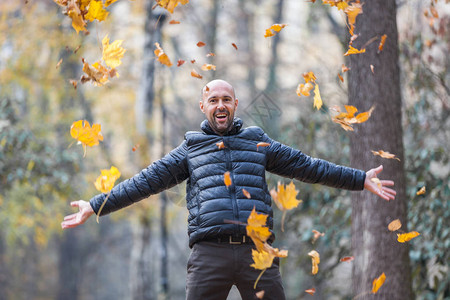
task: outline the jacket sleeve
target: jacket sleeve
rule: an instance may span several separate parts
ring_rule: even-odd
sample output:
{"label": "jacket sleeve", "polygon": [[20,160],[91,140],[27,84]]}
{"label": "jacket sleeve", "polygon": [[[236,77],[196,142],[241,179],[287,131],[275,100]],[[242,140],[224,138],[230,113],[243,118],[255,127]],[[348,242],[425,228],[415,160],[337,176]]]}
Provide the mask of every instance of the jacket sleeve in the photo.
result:
{"label": "jacket sleeve", "polygon": [[295,179],[309,183],[317,183],[336,188],[351,190],[363,190],[366,175],[365,171],[351,168],[334,164],[325,160],[310,157],[299,150],[294,149],[271,139],[264,133],[263,140],[271,144],[267,148],[266,156],[267,154],[266,170],[270,172],[281,176]]}
{"label": "jacket sleeve", "polygon": [[[172,187],[188,178],[189,174],[187,162],[187,155],[186,140],[182,144],[173,150],[160,160],[156,161],[131,178],[120,183],[113,188],[100,214],[105,215],[125,207],[164,190]],[[89,201],[96,215],[107,195],[103,193],[95,196]]]}

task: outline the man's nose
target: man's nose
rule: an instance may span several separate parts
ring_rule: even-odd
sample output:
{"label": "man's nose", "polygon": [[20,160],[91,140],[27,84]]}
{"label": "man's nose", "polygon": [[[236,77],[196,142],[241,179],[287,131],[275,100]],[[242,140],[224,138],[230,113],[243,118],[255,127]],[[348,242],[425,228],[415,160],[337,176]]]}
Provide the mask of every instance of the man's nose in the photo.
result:
{"label": "man's nose", "polygon": [[220,109],[221,109],[225,108],[224,103],[222,99],[221,98],[218,102],[217,108]]}

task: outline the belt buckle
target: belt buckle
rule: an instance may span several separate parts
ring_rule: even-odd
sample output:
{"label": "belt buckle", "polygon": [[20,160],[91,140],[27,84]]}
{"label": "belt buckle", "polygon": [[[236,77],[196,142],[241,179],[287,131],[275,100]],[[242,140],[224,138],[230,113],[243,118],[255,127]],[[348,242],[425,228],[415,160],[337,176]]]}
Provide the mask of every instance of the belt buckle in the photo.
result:
{"label": "belt buckle", "polygon": [[236,242],[232,240],[232,236],[230,234],[229,239],[229,244],[240,244],[245,243],[246,238],[245,234],[242,238],[242,241],[238,241]]}

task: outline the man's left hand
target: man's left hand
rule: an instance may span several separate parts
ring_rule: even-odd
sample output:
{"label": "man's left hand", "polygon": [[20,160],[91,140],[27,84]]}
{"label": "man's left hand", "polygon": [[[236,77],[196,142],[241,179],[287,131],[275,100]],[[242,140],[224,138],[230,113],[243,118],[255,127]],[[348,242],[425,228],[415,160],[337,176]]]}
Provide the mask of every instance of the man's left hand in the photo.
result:
{"label": "man's left hand", "polygon": [[378,196],[388,201],[395,199],[396,191],[390,188],[385,186],[393,186],[395,181],[389,180],[379,180],[379,182],[375,182],[371,179],[377,178],[377,175],[383,170],[383,166],[381,164],[379,167],[370,170],[366,172],[366,178],[364,184],[364,189],[369,191]]}

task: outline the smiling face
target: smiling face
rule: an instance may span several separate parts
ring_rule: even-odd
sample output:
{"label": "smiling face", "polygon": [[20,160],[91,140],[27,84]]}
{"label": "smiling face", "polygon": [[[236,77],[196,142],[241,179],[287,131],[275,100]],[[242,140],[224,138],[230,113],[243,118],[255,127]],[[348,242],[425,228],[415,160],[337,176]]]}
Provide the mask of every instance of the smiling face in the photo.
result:
{"label": "smiling face", "polygon": [[234,89],[228,82],[221,80],[214,80],[205,85],[202,91],[202,101],[199,102],[201,111],[205,114],[210,126],[217,134],[222,135],[226,134],[231,128],[233,124],[234,115],[238,104],[238,100],[235,96]]}

